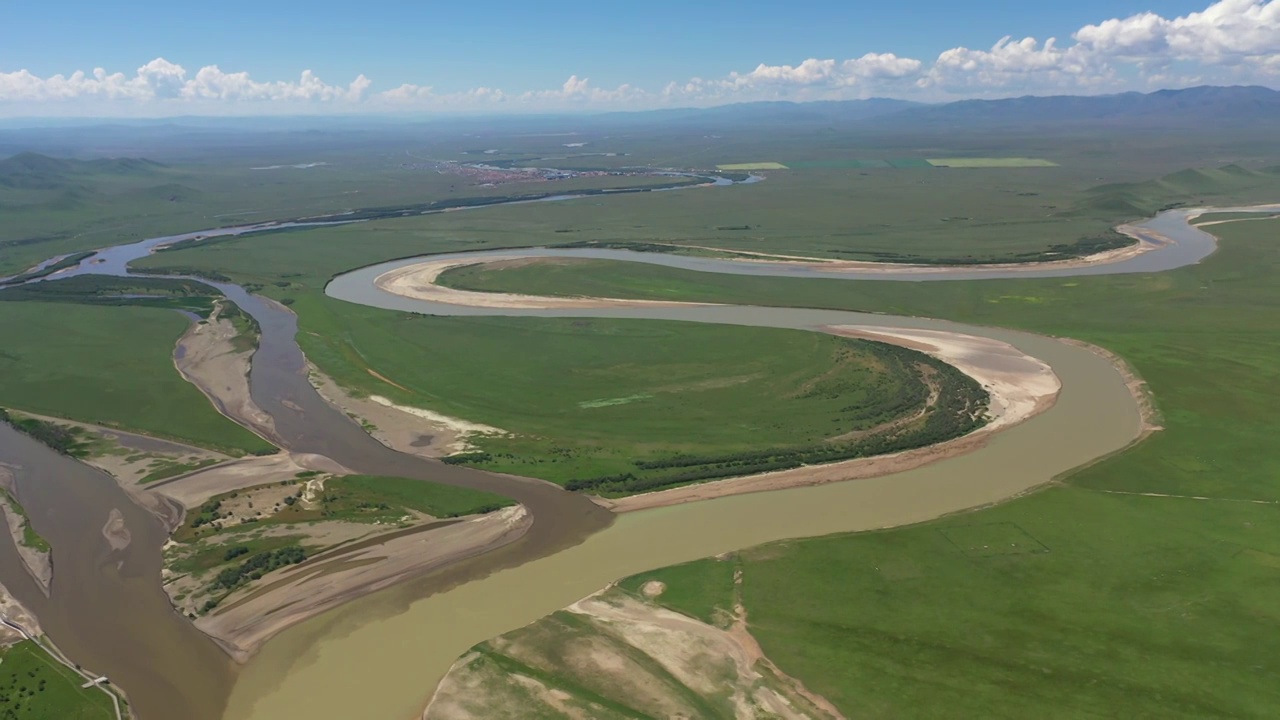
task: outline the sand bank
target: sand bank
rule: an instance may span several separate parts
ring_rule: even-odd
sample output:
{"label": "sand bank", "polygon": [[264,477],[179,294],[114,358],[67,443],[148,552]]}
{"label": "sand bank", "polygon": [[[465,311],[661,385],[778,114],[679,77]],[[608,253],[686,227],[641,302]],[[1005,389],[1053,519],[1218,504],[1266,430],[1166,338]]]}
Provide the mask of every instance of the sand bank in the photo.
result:
{"label": "sand bank", "polygon": [[22,562],[28,572],[45,595],[49,595],[53,572],[50,552],[46,550],[42,551],[24,543],[28,519],[9,501],[10,496],[19,502],[17,484],[11,471],[0,462],[0,489],[6,494],[0,494],[0,508],[15,547]]}
{"label": "sand bank", "polygon": [[[505,430],[456,418],[426,409],[396,404],[389,399],[376,395],[362,397],[344,389],[314,366],[308,364],[308,376],[312,384],[323,398],[355,420],[372,436],[388,447],[403,453],[430,458],[438,458],[472,449],[467,438],[477,435],[507,435]],[[371,375],[390,385],[401,387],[370,369]]]}
{"label": "sand bank", "polygon": [[532,525],[532,517],[519,505],[488,514],[427,526],[415,532],[388,533],[384,542],[376,538],[315,556],[306,562],[270,573],[260,581],[227,597],[217,610],[195,621],[197,627],[220,643],[237,661],[246,661],[266,640],[288,627],[352,599],[430,572],[450,563],[493,550],[519,538]]}
{"label": "sand bank", "polygon": [[240,333],[230,321],[219,318],[221,304],[206,322],[194,323],[179,341],[175,350],[174,363],[180,374],[204,393],[219,412],[233,420],[244,425],[265,439],[274,442],[275,432],[273,418],[254,403],[251,396],[248,377],[253,350],[237,350],[233,342]]}

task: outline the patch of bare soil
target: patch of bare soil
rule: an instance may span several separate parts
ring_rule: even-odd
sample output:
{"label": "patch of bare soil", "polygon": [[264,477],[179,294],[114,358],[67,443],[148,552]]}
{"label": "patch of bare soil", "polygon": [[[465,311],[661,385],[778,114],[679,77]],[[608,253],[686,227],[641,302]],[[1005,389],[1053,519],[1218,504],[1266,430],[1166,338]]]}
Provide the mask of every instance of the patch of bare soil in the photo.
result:
{"label": "patch of bare soil", "polygon": [[136,483],[151,473],[168,465],[195,465],[220,463],[231,459],[229,455],[169,440],[157,438],[103,426],[55,417],[23,412],[21,415],[80,429],[94,437],[94,446],[83,462],[106,472],[126,486]]}
{"label": "patch of bare soil", "polygon": [[245,425],[268,441],[274,441],[275,431],[272,417],[256,405],[251,396],[248,377],[253,350],[237,350],[233,342],[239,334],[233,323],[218,316],[222,308],[220,304],[205,322],[194,323],[179,341],[174,354],[174,363],[180,374],[204,393],[219,412],[237,422]]}
{"label": "patch of bare soil", "polygon": [[388,533],[385,542],[375,538],[315,556],[304,563],[272,572],[253,584],[226,597],[215,611],[196,620],[195,625],[218,642],[239,661],[247,660],[266,640],[286,628],[340,604],[428,572],[449,563],[489,551],[520,538],[533,522],[523,507],[516,506],[492,513],[425,527],[421,531]]}
{"label": "patch of bare soil", "polygon": [[[544,674],[539,678],[498,666],[480,653],[471,653],[459,660],[438,687],[423,717],[429,720],[499,717],[509,708],[522,708],[522,716],[579,716],[593,699],[580,692],[580,687],[638,714],[656,717],[705,718],[843,718],[838,710],[771,665],[747,630],[744,613],[730,630],[720,629],[610,588],[565,608],[573,622],[560,613],[486,643],[488,650],[511,658]],[[629,717],[611,713],[584,717]]]}
{"label": "patch of bare soil", "polygon": [[[25,530],[27,519],[13,507],[6,497],[0,494],[0,511],[3,515],[15,547],[25,568],[47,597],[49,593],[53,570],[49,551],[41,551],[24,544]],[[0,462],[0,488],[21,502],[13,473]]]}
{"label": "patch of bare soil", "polygon": [[874,477],[901,472],[977,450],[995,433],[1024,421],[1052,407],[1062,385],[1048,365],[1003,342],[987,338],[940,331],[862,326],[824,327],[825,332],[895,344],[924,352],[952,365],[981,384],[988,393],[990,422],[968,435],[931,446],[897,453],[703,483],[617,499],[594,498],[598,503],[616,512],[626,512],[745,493],[766,491]]}

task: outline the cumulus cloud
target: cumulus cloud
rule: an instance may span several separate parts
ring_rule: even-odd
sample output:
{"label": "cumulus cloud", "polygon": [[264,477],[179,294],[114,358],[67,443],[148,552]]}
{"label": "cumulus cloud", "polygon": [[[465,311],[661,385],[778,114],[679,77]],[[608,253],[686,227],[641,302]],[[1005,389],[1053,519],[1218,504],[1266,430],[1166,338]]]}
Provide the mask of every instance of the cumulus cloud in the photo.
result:
{"label": "cumulus cloud", "polygon": [[158,57],[137,69],[132,77],[121,73],[109,73],[98,67],[90,73],[78,71],[66,76],[59,74],[41,79],[25,69],[7,73],[0,72],[0,101],[42,103],[83,99],[167,104],[208,101],[361,102],[372,82],[362,74],[346,86],[327,84],[309,70],[303,72],[297,81],[258,82],[245,72],[226,73],[216,65],[205,66],[192,75],[182,66]]}
{"label": "cumulus cloud", "polygon": [[1280,0],[1220,0],[1201,12],[1170,18],[1147,12],[1084,26],[1072,34],[1073,43],[1065,46],[1052,37],[1042,44],[1029,37],[1017,41],[1006,36],[987,51],[959,47],[943,52],[921,82],[921,87],[938,87],[946,90],[1023,88],[1041,90],[1121,84],[1128,75],[1136,75],[1145,80],[1169,80],[1180,76],[1168,74],[1165,69],[1174,63],[1190,64],[1198,69],[1190,75],[1218,81],[1258,81],[1280,64]]}
{"label": "cumulus cloud", "polygon": [[677,104],[707,104],[758,99],[837,99],[886,95],[944,99],[952,97],[1057,92],[1092,92],[1209,82],[1280,83],[1280,0],[1218,0],[1201,11],[1172,18],[1149,12],[1084,25],[1065,39],[1005,36],[987,48],[956,47],[943,51],[931,62],[883,51],[842,58],[811,58],[779,64],[759,63],[753,69],[671,82],[655,93],[627,83],[613,88],[597,87],[584,75],[572,74],[560,87],[511,92],[489,86],[442,93],[431,85],[410,83],[379,91],[364,74],[345,85],[327,83],[308,70],[295,80],[260,80],[243,71],[229,72],[210,64],[194,72],[159,57],[128,74],[97,69],[40,77],[25,69],[0,72],[0,112],[63,107],[91,111],[149,112],[194,111],[249,103],[295,111],[301,108],[423,110],[506,108],[530,110],[632,108]]}

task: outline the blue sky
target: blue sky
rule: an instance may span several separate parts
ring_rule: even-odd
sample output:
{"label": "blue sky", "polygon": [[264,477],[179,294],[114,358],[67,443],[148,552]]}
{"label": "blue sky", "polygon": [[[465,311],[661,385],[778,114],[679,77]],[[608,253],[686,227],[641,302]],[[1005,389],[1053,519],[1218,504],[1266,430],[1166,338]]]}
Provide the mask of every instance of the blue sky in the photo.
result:
{"label": "blue sky", "polygon": [[1079,0],[1055,4],[1012,0],[872,2],[813,0],[803,4],[651,0],[644,2],[389,2],[230,0],[210,4],[140,1],[112,3],[64,0],[7,4],[0,27],[0,114],[134,114],[315,112],[595,109],[714,104],[753,99],[825,99],[882,95],[928,99],[1058,92],[1084,93],[1208,82],[1280,83],[1280,0]]}

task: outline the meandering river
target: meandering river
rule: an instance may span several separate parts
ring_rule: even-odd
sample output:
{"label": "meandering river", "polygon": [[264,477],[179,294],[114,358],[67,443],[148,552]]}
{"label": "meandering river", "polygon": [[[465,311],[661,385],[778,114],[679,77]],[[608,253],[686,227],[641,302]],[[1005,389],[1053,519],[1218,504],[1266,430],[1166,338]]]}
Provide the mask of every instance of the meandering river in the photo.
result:
{"label": "meandering river", "polygon": [[[853,324],[939,329],[997,338],[1051,364],[1064,386],[1058,403],[1048,411],[995,437],[981,450],[918,469],[874,479],[715,500],[627,514],[617,519],[584,498],[538,482],[429,461],[388,450],[318,396],[307,381],[293,313],[226,283],[215,286],[257,319],[263,331],[250,376],[254,401],[274,417],[278,444],[291,451],[322,453],[359,472],[421,478],[504,493],[526,505],[535,519],[531,530],[515,544],[361,599],[283,632],[239,673],[212,642],[171,609],[158,581],[164,530],[105,474],[54,453],[6,427],[0,427],[0,460],[15,466],[20,495],[36,529],[52,543],[55,572],[51,595],[46,600],[19,565],[11,544],[0,550],[0,580],[36,612],[49,635],[76,661],[108,676],[126,691],[142,720],[221,718],[402,718],[416,715],[451,662],[467,648],[562,607],[624,575],[777,539],[895,526],[1001,500],[1127,445],[1139,433],[1139,412],[1120,375],[1108,361],[1082,348],[1029,334],[929,320],[833,311],[717,306],[530,311],[480,309],[425,303],[379,291],[371,279],[403,261],[361,269],[335,279],[326,291],[336,298],[384,308],[436,314],[653,318],[802,329]],[[1187,211],[1170,211],[1142,225],[1172,241],[1164,247],[1112,265],[1030,270],[980,269],[888,275],[824,272],[790,265],[597,250],[537,250],[533,254],[634,260],[712,272],[899,280],[943,280],[1010,276],[1031,277],[1166,270],[1198,261],[1214,250],[1213,237],[1186,224]],[[248,226],[150,240],[107,249],[57,278],[75,274],[126,274],[128,262],[175,241],[265,229]],[[113,551],[100,531],[113,509],[121,512],[132,542]]]}

